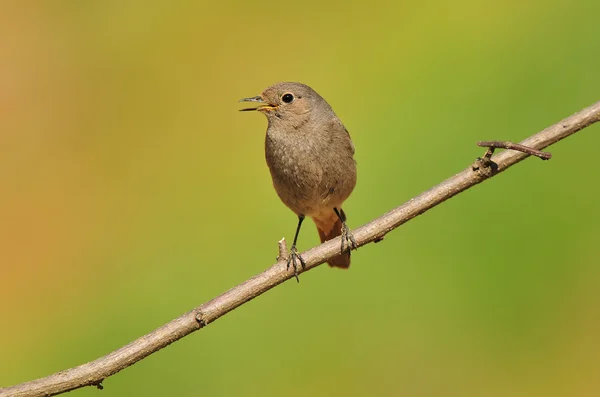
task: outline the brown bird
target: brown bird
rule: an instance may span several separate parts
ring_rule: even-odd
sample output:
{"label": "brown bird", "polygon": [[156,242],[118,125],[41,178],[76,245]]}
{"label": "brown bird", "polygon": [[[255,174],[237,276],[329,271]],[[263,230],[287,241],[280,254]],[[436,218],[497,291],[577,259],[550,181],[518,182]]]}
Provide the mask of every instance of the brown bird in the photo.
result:
{"label": "brown bird", "polygon": [[241,99],[240,102],[256,102],[260,104],[256,107],[243,109],[241,111],[258,111],[264,114],[268,120],[265,143],[266,160],[272,177],[274,187],[282,202],[298,216],[298,222],[287,265],[293,265],[295,275],[298,280],[297,260],[305,269],[305,261],[298,253],[296,246],[298,236],[303,220],[307,216],[312,218],[317,227],[321,243],[341,235],[341,253],[328,261],[328,265],[347,269],[350,264],[350,250],[358,246],[346,223],[346,217],[341,207],[343,202],[349,197],[356,184],[356,163],[353,157],[355,150],[349,134],[328,103],[316,92],[306,85],[294,82],[283,82],[268,87],[258,96]]}

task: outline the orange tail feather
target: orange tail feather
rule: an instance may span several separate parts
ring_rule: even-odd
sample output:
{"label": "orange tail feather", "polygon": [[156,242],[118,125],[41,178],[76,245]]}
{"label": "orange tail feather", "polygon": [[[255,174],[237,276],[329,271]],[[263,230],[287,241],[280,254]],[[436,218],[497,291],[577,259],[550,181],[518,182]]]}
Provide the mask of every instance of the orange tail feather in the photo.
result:
{"label": "orange tail feather", "polygon": [[[334,225],[330,228],[328,232],[326,232],[319,226],[324,226],[319,224],[320,222],[316,221],[317,227],[318,232],[322,243],[326,241],[330,240],[341,235],[342,225],[341,220],[336,217],[336,221]],[[350,252],[344,252],[332,258],[328,262],[329,266],[347,269],[350,265]]]}

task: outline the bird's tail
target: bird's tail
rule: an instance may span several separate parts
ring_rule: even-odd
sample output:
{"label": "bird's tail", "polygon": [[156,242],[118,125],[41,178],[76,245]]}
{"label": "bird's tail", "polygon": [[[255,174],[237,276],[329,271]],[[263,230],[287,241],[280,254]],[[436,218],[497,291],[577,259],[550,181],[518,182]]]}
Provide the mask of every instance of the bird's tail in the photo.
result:
{"label": "bird's tail", "polygon": [[[332,239],[341,235],[342,227],[342,222],[332,210],[331,212],[334,216],[326,220],[320,219],[314,219],[322,243]],[[350,265],[350,252],[347,251],[332,258],[328,261],[329,266],[347,269]],[[344,211],[340,209],[342,217],[345,219]]]}

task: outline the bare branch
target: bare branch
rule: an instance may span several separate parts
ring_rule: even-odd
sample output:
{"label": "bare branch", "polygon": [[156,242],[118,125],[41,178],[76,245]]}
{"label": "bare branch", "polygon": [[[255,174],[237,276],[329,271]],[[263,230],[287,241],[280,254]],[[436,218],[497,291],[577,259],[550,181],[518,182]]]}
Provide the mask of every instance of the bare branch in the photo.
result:
{"label": "bare branch", "polygon": [[[86,386],[102,387],[101,382],[108,377],[195,331],[213,322],[217,319],[252,299],[294,276],[293,271],[287,271],[285,261],[279,258],[277,263],[262,273],[233,288],[208,302],[121,348],[94,361],[36,380],[10,387],[0,389],[0,396],[49,396]],[[369,223],[353,231],[358,246],[382,240],[387,233],[433,207],[471,187],[480,183],[535,153],[531,151],[505,151],[493,158],[479,159],[476,163],[454,176]],[[520,147],[539,150],[559,141],[600,120],[600,101],[593,105],[521,142]],[[340,241],[337,237],[303,253],[307,271],[327,261],[339,253]],[[280,257],[288,253],[283,240],[279,244]],[[513,144],[502,146],[511,149],[518,147]]]}

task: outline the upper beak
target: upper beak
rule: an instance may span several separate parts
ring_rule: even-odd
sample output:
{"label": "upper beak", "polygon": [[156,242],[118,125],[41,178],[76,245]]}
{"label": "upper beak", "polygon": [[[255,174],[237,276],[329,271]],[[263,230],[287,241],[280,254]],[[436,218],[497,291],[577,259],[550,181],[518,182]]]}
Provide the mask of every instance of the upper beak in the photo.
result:
{"label": "upper beak", "polygon": [[[268,104],[261,105],[256,107],[240,109],[240,111],[251,111],[276,108],[274,107],[276,106],[266,103]],[[239,100],[239,102],[252,102],[265,103],[264,99],[260,96],[256,96],[254,97],[244,98]]]}

